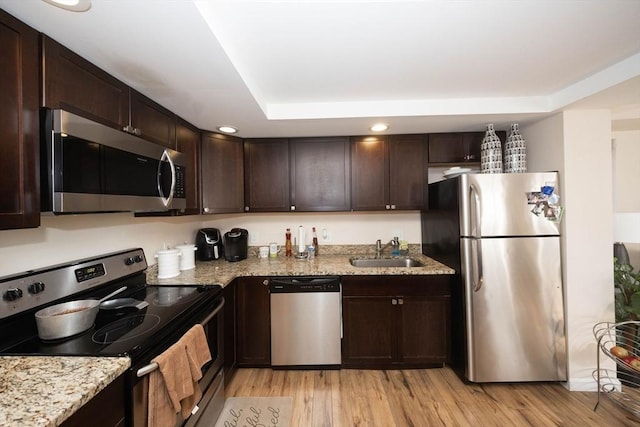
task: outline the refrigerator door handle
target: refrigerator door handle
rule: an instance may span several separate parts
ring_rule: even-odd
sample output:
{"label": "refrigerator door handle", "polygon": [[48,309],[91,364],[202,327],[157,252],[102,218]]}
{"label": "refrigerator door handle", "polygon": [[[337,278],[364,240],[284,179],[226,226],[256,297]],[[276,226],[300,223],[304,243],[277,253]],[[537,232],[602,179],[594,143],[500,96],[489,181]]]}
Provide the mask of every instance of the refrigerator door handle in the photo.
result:
{"label": "refrigerator door handle", "polygon": [[482,249],[482,244],[481,239],[475,238],[474,240],[476,248],[476,258],[478,274],[478,279],[474,287],[474,292],[478,292],[482,288],[484,280],[483,272]]}
{"label": "refrigerator door handle", "polygon": [[482,236],[481,229],[481,224],[480,220],[481,216],[481,206],[479,192],[474,184],[470,184],[469,189],[469,205],[474,207],[473,211],[473,215],[471,219],[470,224],[472,227],[471,232],[472,236],[477,238]]}
{"label": "refrigerator door handle", "polygon": [[478,292],[481,288],[483,284],[482,251],[480,235],[482,236],[480,227],[481,209],[480,199],[478,191],[474,184],[470,184],[469,189],[470,206],[473,202],[474,209],[473,211],[474,215],[470,222],[474,228],[474,241],[476,248],[476,258],[478,274],[478,279],[474,287],[474,292]]}

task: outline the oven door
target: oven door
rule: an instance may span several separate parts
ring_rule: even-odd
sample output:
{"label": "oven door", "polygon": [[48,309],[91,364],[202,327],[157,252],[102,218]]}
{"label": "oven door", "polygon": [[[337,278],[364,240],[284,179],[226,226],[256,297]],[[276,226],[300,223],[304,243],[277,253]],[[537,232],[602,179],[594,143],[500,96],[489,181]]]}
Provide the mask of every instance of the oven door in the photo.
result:
{"label": "oven door", "polygon": [[[224,406],[223,347],[224,327],[223,309],[224,303],[224,298],[220,297],[214,310],[204,316],[202,320],[198,321],[204,328],[212,360],[202,367],[203,376],[199,383],[203,396],[194,409],[190,417],[185,420],[176,414],[175,426],[191,427],[199,425],[199,420],[213,426]],[[149,373],[158,368],[156,364],[147,364],[133,366],[131,372],[133,377],[131,418],[133,427],[153,427],[148,425],[148,413]]]}

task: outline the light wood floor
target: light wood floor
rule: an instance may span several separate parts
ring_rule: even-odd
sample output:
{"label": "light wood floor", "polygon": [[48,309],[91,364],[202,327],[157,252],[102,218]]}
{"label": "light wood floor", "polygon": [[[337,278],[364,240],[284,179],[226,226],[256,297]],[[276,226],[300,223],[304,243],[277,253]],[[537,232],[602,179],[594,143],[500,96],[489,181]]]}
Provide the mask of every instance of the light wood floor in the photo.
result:
{"label": "light wood floor", "polygon": [[239,369],[226,387],[226,396],[290,396],[294,399],[291,427],[336,427],[475,426],[640,426],[640,420],[603,395],[595,413],[593,409],[598,395],[590,392],[569,392],[562,385],[549,383],[465,385],[449,368],[416,370],[312,370],[306,371],[259,369]]}

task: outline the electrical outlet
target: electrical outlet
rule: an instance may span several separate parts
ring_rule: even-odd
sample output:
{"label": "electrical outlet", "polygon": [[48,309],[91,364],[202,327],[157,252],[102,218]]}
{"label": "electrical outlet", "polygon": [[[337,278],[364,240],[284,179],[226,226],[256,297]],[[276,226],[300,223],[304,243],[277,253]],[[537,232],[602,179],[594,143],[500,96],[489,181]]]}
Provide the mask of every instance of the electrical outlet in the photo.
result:
{"label": "electrical outlet", "polygon": [[319,237],[321,242],[326,243],[331,242],[331,235],[330,231],[326,228],[322,228],[324,229],[321,229],[320,235]]}
{"label": "electrical outlet", "polygon": [[258,242],[258,233],[249,233],[250,239],[250,243],[253,244],[257,244]]}

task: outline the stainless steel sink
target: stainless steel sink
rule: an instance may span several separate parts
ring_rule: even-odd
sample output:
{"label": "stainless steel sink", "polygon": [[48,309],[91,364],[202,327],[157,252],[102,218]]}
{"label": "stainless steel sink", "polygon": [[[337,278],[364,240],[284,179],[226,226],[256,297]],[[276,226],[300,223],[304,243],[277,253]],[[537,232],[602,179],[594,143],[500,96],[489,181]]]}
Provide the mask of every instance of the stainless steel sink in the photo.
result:
{"label": "stainless steel sink", "polygon": [[382,268],[397,267],[422,267],[425,265],[421,261],[411,258],[350,258],[350,264],[356,267]]}

